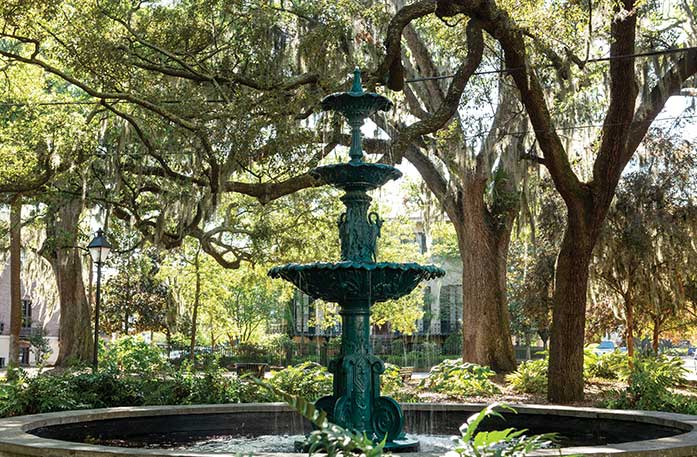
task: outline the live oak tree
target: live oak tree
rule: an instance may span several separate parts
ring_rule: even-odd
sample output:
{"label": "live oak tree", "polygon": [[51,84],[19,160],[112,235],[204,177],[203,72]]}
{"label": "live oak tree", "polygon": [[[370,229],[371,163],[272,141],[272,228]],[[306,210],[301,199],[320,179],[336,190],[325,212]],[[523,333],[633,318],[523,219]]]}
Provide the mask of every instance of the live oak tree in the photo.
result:
{"label": "live oak tree", "polygon": [[[83,185],[89,180],[89,168],[85,165],[89,149],[96,147],[92,130],[84,127],[85,111],[62,105],[62,101],[73,101],[69,89],[62,80],[45,76],[39,69],[9,63],[4,71],[7,78],[2,90],[0,133],[3,165],[0,175],[0,194],[17,201],[21,198],[26,207],[33,208],[33,221],[45,229],[46,236],[42,245],[34,248],[49,262],[54,272],[61,311],[61,335],[58,365],[73,359],[89,360],[92,350],[90,308],[84,289],[82,277],[80,218],[84,207]],[[58,104],[50,106],[46,102]]]}
{"label": "live oak tree", "polygon": [[652,154],[637,160],[637,169],[623,177],[608,215],[607,223],[602,232],[593,265],[593,277],[616,297],[616,306],[623,317],[628,355],[634,355],[634,337],[640,329],[651,329],[650,336],[654,353],[658,352],[659,337],[669,324],[676,324],[680,321],[692,321],[690,310],[692,304],[688,292],[697,274],[697,254],[692,243],[697,225],[697,207],[695,203],[695,163],[690,144],[655,130],[647,140],[647,148]]}
{"label": "live oak tree", "polygon": [[[265,203],[304,187],[318,184],[304,172],[332,149],[304,145],[316,135],[303,124],[325,90],[318,90],[324,79],[335,81],[337,68],[317,56],[349,57],[347,10],[334,21],[331,7],[309,3],[296,12],[256,4],[201,1],[165,6],[119,2],[100,4],[91,1],[39,2],[4,2],[0,8],[2,39],[0,54],[11,69],[28,63],[41,71],[38,79],[64,81],[58,95],[53,90],[51,103],[68,103],[72,111],[100,133],[90,135],[99,145],[77,142],[67,146],[74,156],[60,162],[68,173],[58,176],[49,155],[40,146],[36,151],[36,179],[4,190],[45,190],[50,181],[52,192],[47,194],[47,238],[42,252],[54,267],[62,305],[60,364],[72,357],[87,359],[91,351],[88,304],[81,275],[79,220],[86,206],[108,207],[108,213],[130,224],[148,241],[169,248],[179,246],[187,236],[196,237],[203,248],[225,267],[236,268],[253,254],[239,249],[233,239],[240,231],[231,218],[219,218],[220,226],[210,223],[224,193],[245,193]],[[20,98],[7,97],[20,103],[13,110],[28,112],[33,106]],[[298,49],[290,60],[284,48]],[[319,47],[338,52],[315,53]]]}
{"label": "live oak tree", "polygon": [[[496,39],[503,51],[506,68],[514,81],[533,128],[541,155],[536,159],[546,167],[567,208],[567,226],[556,265],[551,336],[548,398],[553,401],[568,402],[583,399],[583,340],[589,267],[593,250],[622,172],[641,142],[646,132],[671,95],[678,93],[685,82],[697,72],[697,49],[661,59],[658,66],[644,65],[645,85],[639,89],[635,60],[627,57],[651,43],[642,40],[642,19],[649,11],[630,0],[595,7],[594,12],[607,12],[603,22],[606,32],[589,38],[606,40],[609,46],[609,88],[603,126],[597,140],[591,146],[595,153],[591,176],[585,181],[577,175],[570,160],[569,151],[557,131],[544,84],[530,58],[536,45],[553,51],[552,37],[536,37],[535,30],[517,20],[518,11],[496,1],[438,0],[434,13],[448,22],[461,15],[468,18]],[[548,52],[548,56],[561,59],[573,73],[582,72],[583,60],[572,56],[562,58],[559,52]],[[555,3],[546,14],[539,10],[536,16],[548,18],[550,13],[559,13]],[[398,51],[394,51],[394,56],[385,69],[398,60]],[[406,23],[419,15],[405,16]],[[582,63],[573,69],[568,62]],[[432,2],[418,2],[413,5],[424,5]]]}

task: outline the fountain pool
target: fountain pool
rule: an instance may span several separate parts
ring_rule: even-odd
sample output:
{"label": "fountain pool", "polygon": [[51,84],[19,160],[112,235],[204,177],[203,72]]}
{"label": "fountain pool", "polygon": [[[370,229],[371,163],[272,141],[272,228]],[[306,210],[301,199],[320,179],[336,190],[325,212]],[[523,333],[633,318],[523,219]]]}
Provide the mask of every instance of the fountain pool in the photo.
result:
{"label": "fountain pool", "polygon": [[[285,457],[301,455],[291,451],[295,437],[310,431],[309,423],[281,403],[152,407],[129,407],[41,414],[0,420],[0,456],[5,457],[104,457],[109,456],[132,457],[217,457],[234,455],[241,450],[235,445],[244,441],[245,454]],[[697,456],[697,417],[666,413],[639,411],[623,411],[543,405],[521,405],[515,407],[519,414],[506,414],[506,423],[493,421],[485,426],[494,429],[506,427],[527,428],[533,433],[557,432],[562,436],[561,449],[539,451],[535,455],[638,456]],[[485,406],[480,404],[403,404],[405,431],[421,440],[422,450],[417,453],[405,453],[400,455],[443,455],[450,435],[456,434],[459,426],[467,417]]]}

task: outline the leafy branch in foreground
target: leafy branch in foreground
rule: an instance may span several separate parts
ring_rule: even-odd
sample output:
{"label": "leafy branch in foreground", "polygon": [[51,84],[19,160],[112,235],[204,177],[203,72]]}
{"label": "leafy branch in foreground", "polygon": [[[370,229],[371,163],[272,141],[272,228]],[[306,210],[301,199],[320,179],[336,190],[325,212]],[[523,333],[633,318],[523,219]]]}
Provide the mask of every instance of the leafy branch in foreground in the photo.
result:
{"label": "leafy branch in foreground", "polygon": [[494,403],[476,414],[469,417],[466,423],[460,426],[461,438],[455,438],[455,449],[445,455],[450,456],[475,457],[522,457],[535,450],[550,447],[556,437],[556,434],[549,434],[526,436],[527,429],[517,430],[510,428],[502,430],[477,432],[478,428],[487,417],[504,417],[496,409],[503,409],[516,413],[514,409],[504,404]]}
{"label": "leafy branch in foreground", "polygon": [[301,397],[290,394],[258,379],[251,378],[256,384],[270,391],[278,397],[283,399],[289,406],[312,423],[317,428],[307,437],[306,445],[310,455],[318,451],[324,452],[331,457],[353,456],[360,457],[373,457],[382,456],[385,440],[376,444],[364,434],[359,434],[345,429],[328,421],[326,412],[318,410],[311,402]]}

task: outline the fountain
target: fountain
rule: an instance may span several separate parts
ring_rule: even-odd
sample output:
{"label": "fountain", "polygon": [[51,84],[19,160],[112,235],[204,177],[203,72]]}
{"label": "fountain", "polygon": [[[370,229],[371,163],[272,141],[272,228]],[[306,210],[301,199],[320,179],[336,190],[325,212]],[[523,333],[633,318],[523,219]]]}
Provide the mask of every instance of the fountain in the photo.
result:
{"label": "fountain", "polygon": [[[387,449],[413,456],[441,456],[449,447],[436,446],[433,440],[457,434],[460,425],[486,404],[406,404],[403,408],[391,398],[380,395],[380,377],[385,365],[369,350],[369,307],[374,303],[403,296],[413,290],[420,281],[442,276],[443,269],[411,263],[385,263],[376,261],[376,245],[383,222],[377,214],[368,212],[370,199],[366,192],[400,177],[401,173],[389,165],[363,163],[360,128],[365,118],[380,110],[388,110],[392,104],[388,99],[362,90],[357,70],[351,92],[329,95],[321,104],[325,110],[339,111],[347,118],[352,129],[351,160],[347,163],[319,167],[312,172],[323,181],[345,191],[342,200],[348,209],[339,219],[342,261],[334,263],[291,264],[274,268],[268,274],[290,281],[310,296],[340,304],[343,323],[341,355],[329,365],[334,377],[333,395],[318,400],[317,406],[328,413],[330,420],[346,428],[362,432],[376,440],[387,438]],[[285,404],[247,404],[128,407],[50,413],[0,419],[0,457],[114,457],[182,457],[262,454],[271,457],[293,457],[293,441],[310,431],[309,423]],[[643,457],[648,456],[697,456],[697,416],[645,411],[622,411],[549,405],[513,405],[519,414],[503,413],[505,419],[491,418],[479,426],[483,430],[498,430],[509,427],[528,429],[531,434],[557,432],[562,437],[561,448],[538,451],[535,455],[567,455]],[[425,435],[418,455],[419,442],[405,433]]]}
{"label": "fountain", "polygon": [[315,406],[326,412],[329,420],[345,428],[362,433],[378,442],[386,438],[386,449],[397,451],[418,449],[418,441],[410,438],[404,434],[404,415],[400,406],[394,399],[380,395],[380,376],[384,369],[384,363],[373,354],[370,345],[370,308],[373,303],[399,298],[411,292],[420,282],[445,275],[443,270],[435,266],[404,263],[377,262],[376,247],[383,221],[377,213],[369,212],[370,198],[366,191],[377,189],[389,181],[401,177],[401,172],[390,165],[364,162],[360,129],[366,118],[379,111],[388,111],[392,106],[392,101],[380,95],[362,90],[360,70],[355,68],[352,89],[348,92],[332,94],[322,99],[322,110],[340,112],[347,120],[351,128],[350,162],[319,167],[309,172],[323,182],[345,191],[341,199],[347,209],[337,221],[341,247],[341,261],[336,263],[289,264],[272,268],[269,272],[270,277],[286,279],[311,297],[339,304],[342,318],[342,338],[340,355],[328,365],[334,376],[333,394],[317,401]]}

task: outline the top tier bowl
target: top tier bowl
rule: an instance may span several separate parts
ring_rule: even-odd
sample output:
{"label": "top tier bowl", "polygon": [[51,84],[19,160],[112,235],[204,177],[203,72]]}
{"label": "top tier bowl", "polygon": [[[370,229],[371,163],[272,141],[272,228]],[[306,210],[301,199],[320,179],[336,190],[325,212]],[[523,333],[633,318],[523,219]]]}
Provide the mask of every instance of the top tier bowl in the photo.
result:
{"label": "top tier bowl", "polygon": [[372,92],[364,92],[361,85],[361,78],[359,68],[354,69],[354,80],[351,90],[347,92],[334,93],[327,96],[322,100],[321,105],[322,110],[339,112],[345,116],[350,122],[354,120],[360,121],[379,111],[387,111],[391,109],[393,104],[388,98]]}

